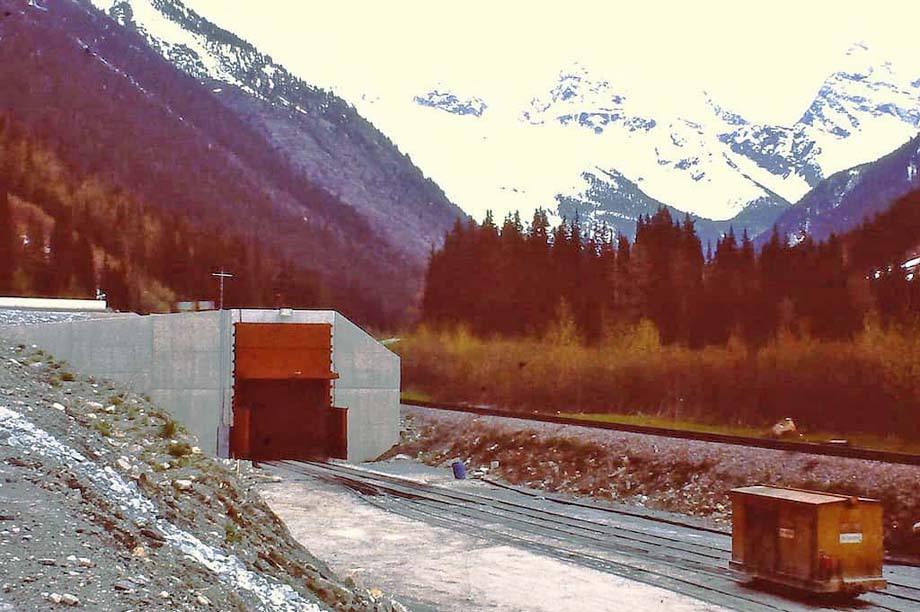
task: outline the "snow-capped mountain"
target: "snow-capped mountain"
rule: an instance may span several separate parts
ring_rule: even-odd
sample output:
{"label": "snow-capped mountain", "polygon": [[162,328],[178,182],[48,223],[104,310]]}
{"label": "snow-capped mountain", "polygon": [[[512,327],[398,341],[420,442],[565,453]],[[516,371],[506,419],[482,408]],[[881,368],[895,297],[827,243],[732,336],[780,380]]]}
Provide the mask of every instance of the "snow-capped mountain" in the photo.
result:
{"label": "snow-capped mountain", "polygon": [[[489,208],[499,217],[517,209],[526,217],[536,207],[546,207],[561,216],[578,211],[583,218],[616,219],[623,232],[633,226],[636,200],[667,205],[710,221],[714,232],[727,225],[747,227],[753,235],[770,226],[779,214],[830,175],[883,156],[915,135],[920,126],[920,68],[908,77],[864,44],[856,44],[841,58],[839,65],[816,90],[816,96],[793,125],[767,125],[754,122],[704,93],[681,97],[678,113],[656,98],[661,95],[577,64],[561,71],[556,78],[523,99],[497,98],[441,81],[407,96],[389,92],[349,92],[349,98],[360,113],[388,136],[453,201],[477,217]],[[391,191],[382,194],[367,186],[381,185],[380,177],[361,176],[367,166],[355,163],[356,154],[328,154],[358,139],[349,107],[336,97],[306,85],[310,74],[293,75],[231,33],[220,30],[175,0],[91,0],[125,26],[141,33],[163,57],[200,80],[212,83],[214,94],[262,129],[309,176],[390,232],[393,243],[403,242],[416,256],[431,247],[431,227],[442,229],[454,216],[441,214],[436,191],[424,186],[420,198],[403,198],[400,212],[406,223],[392,225]],[[329,123],[337,126],[334,134],[319,128]]]}
{"label": "snow-capped mountain", "polygon": [[570,215],[575,201],[582,215],[635,221],[626,202],[639,197],[716,221],[752,223],[751,234],[771,225],[776,216],[831,174],[881,157],[914,136],[920,128],[920,79],[902,76],[892,64],[863,44],[856,44],[841,58],[839,66],[816,90],[816,96],[793,125],[761,125],[721,105],[704,92],[683,99],[676,114],[647,92],[599,75],[579,64],[560,72],[555,81],[519,105],[479,98],[487,114],[458,116],[452,107],[465,98],[442,86],[437,89],[438,99],[448,103],[415,104],[394,100],[359,106],[366,115],[395,139],[460,205],[477,215],[490,207],[498,216],[518,208],[525,214],[538,205]]}
{"label": "snow-capped mountain", "polygon": [[[285,278],[324,288],[326,294],[290,296],[291,301],[322,302],[343,308],[370,322],[390,322],[406,316],[418,295],[428,255],[462,213],[391,141],[338,96],[305,83],[240,38],[190,12],[180,0],[133,0],[129,1],[49,0],[28,4],[21,0],[0,0],[0,62],[6,87],[0,87],[0,108],[3,119],[55,151],[68,170],[95,186],[85,194],[90,199],[110,189],[197,230],[240,236],[227,253],[220,253],[241,283],[250,282],[239,261],[255,250],[274,261],[286,261]],[[206,288],[187,287],[191,296]],[[112,211],[125,204],[112,200]]]}
{"label": "snow-capped mountain", "polygon": [[[688,102],[680,116],[651,116],[648,101],[634,94],[612,86],[608,81],[595,79],[582,67],[561,74],[557,83],[545,98],[535,98],[521,116],[522,120],[534,125],[557,123],[575,130],[586,130],[595,136],[593,166],[609,171],[614,171],[636,183],[647,196],[701,216],[717,219],[729,218],[739,213],[750,203],[764,198],[775,199],[776,193],[791,192],[791,187],[778,180],[768,171],[727,147],[720,137],[734,130],[738,123],[747,124],[743,119],[714,105],[706,98]],[[807,185],[795,186],[805,192]]]}

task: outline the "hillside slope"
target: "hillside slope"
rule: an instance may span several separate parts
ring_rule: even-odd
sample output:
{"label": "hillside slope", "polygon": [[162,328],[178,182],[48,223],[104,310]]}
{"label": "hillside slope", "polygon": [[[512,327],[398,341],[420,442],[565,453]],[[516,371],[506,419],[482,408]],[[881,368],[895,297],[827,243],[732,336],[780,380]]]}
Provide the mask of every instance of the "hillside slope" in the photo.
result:
{"label": "hillside slope", "polygon": [[269,612],[348,610],[356,612],[405,612],[405,607],[387,597],[376,595],[336,576],[326,565],[302,547],[252,489],[260,474],[244,467],[241,477],[231,466],[205,456],[195,447],[196,441],[145,398],[131,391],[72,374],[65,378],[65,366],[43,352],[2,343],[0,347],[0,503],[0,609],[31,610],[71,606],[90,610],[259,610]]}
{"label": "hillside slope", "polygon": [[[806,235],[818,240],[826,239],[831,233],[842,234],[856,227],[863,221],[889,208],[896,200],[920,186],[920,135],[875,161],[857,166],[837,173],[827,178],[777,218],[776,225],[781,235],[787,235],[791,241],[799,241]],[[762,245],[768,241],[771,233],[768,229],[758,237],[757,242]]]}
{"label": "hillside slope", "polygon": [[[358,210],[309,177],[276,143],[266,137],[262,125],[230,107],[211,88],[164,60],[139,33],[122,27],[88,3],[53,0],[38,6],[11,0],[0,0],[0,80],[18,85],[0,89],[0,105],[34,137],[50,146],[77,175],[96,176],[134,196],[145,205],[182,214],[204,228],[234,227],[272,253],[278,253],[299,268],[315,270],[332,291],[335,305],[347,304],[362,320],[385,321],[403,316],[421,281],[424,245],[408,248],[380,227],[379,219]],[[446,210],[444,228],[460,213],[443,199],[438,206]],[[328,149],[348,137],[329,127]],[[392,212],[391,224],[399,226],[406,213]],[[441,237],[442,227],[432,222],[431,240]],[[267,114],[261,97],[254,100],[263,117]],[[370,196],[384,210],[389,199]],[[232,271],[235,263],[230,256],[224,265]],[[210,286],[207,279],[197,279],[199,286]],[[417,224],[431,220],[423,214]]]}
{"label": "hillside slope", "polygon": [[186,7],[181,0],[91,0],[126,29],[141,36],[154,51],[207,88],[219,102],[252,128],[296,170],[365,217],[393,248],[416,262],[423,261],[432,247],[437,245],[456,218],[464,216],[461,210],[449,202],[439,187],[426,177],[388,139],[341,98],[306,83],[241,38],[221,28]]}

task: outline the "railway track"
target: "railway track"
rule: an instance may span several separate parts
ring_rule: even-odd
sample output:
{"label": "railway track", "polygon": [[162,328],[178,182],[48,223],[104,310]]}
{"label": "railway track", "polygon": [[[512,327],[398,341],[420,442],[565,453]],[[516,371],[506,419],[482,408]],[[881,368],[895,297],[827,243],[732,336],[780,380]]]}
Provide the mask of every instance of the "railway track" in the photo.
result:
{"label": "railway track", "polygon": [[920,465],[920,454],[916,454],[878,450],[846,445],[797,441],[684,430],[649,426],[593,421],[534,412],[510,411],[484,407],[403,400],[402,404],[418,408],[474,414],[484,416],[534,421],[576,426],[597,429],[603,429],[658,436],[796,452],[808,454],[860,459],[899,464]]}
{"label": "railway track", "polygon": [[581,503],[576,506],[511,489],[483,486],[446,487],[428,484],[337,463],[273,462],[277,470],[346,487],[380,509],[496,543],[518,547],[539,554],[667,589],[734,610],[754,612],[778,611],[791,612],[821,609],[914,612],[920,609],[920,571],[912,567],[885,567],[889,588],[884,592],[866,594],[852,602],[824,600],[743,584],[727,566],[730,555],[730,535],[715,529],[703,529],[674,520],[645,516],[611,507]]}

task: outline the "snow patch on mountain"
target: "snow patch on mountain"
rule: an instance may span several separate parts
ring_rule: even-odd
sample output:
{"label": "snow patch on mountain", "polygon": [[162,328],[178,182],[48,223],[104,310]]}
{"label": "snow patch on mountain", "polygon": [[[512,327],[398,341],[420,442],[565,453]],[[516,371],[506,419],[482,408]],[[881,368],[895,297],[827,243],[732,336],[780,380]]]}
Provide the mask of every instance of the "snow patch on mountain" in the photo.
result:
{"label": "snow patch on mountain", "polygon": [[418,105],[440,110],[456,115],[472,115],[480,118],[488,106],[482,99],[477,97],[461,98],[454,94],[449,92],[443,92],[436,89],[434,89],[423,95],[418,95],[413,98]]}
{"label": "snow patch on mountain", "polygon": [[166,17],[159,8],[156,0],[91,0],[96,7],[111,15],[122,25],[133,24],[164,57],[198,78],[210,78],[238,86],[243,86],[235,77],[231,69],[223,64],[221,54],[215,52],[206,37],[194,33]]}

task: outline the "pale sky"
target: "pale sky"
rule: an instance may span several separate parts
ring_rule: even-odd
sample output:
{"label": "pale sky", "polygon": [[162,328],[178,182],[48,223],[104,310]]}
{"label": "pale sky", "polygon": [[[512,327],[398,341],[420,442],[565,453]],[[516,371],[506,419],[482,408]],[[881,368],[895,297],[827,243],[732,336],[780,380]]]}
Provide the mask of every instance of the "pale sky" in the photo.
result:
{"label": "pale sky", "polygon": [[186,0],[186,4],[222,27],[234,31],[306,81],[342,91],[410,95],[442,83],[462,95],[478,95],[488,100],[521,103],[536,95],[546,94],[559,70],[577,61],[615,84],[620,80],[678,104],[682,88],[707,89],[717,102],[759,122],[792,123],[803,111],[853,41],[865,41],[909,74],[920,77],[920,39],[915,32],[920,19],[920,3],[908,0],[836,1],[814,0],[722,0],[625,2],[574,0],[556,3],[512,0],[468,0],[448,3],[431,0]]}

